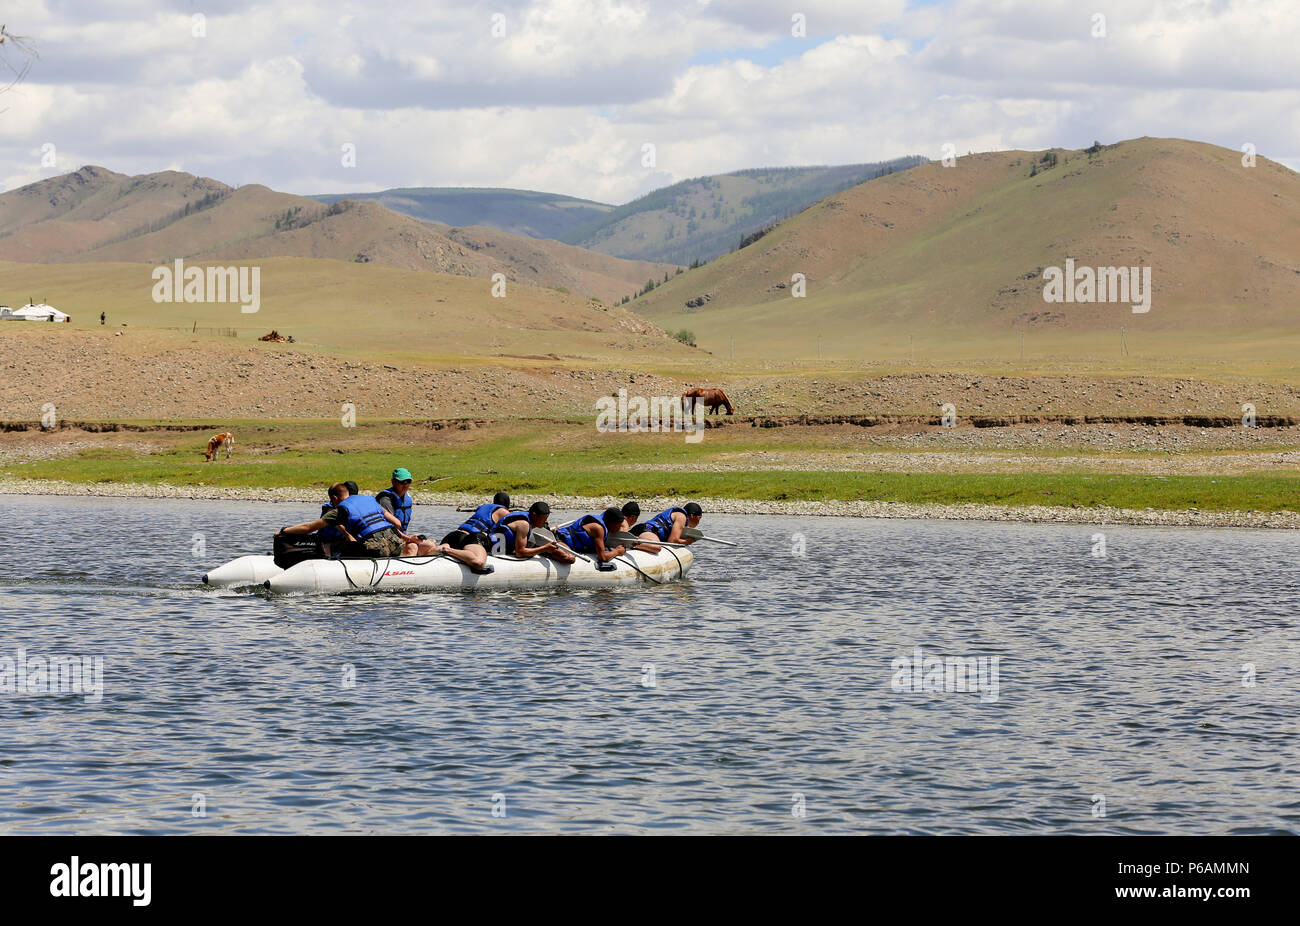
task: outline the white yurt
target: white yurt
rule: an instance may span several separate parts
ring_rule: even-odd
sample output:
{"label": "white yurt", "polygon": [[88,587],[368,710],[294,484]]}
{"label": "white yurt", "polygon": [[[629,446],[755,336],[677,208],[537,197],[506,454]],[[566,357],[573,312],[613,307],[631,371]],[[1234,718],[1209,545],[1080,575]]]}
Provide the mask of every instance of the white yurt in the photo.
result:
{"label": "white yurt", "polygon": [[31,321],[52,322],[70,322],[70,316],[45,303],[35,304],[30,303],[12,312],[12,318]]}

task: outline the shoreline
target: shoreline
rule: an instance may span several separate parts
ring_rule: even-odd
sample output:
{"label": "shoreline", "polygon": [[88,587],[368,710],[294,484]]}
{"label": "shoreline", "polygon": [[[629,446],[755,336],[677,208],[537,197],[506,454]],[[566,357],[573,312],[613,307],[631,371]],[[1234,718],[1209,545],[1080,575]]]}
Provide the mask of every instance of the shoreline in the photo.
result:
{"label": "shoreline", "polygon": [[[654,497],[641,500],[647,508],[697,500],[707,513],[788,516],[840,517],[1107,525],[1176,526],[1300,530],[1300,512],[1221,511],[1138,509],[1100,507],[1018,506],[867,501],[779,501],[702,497],[691,499]],[[280,502],[320,502],[321,489],[184,486],[136,483],[75,483],[62,480],[30,480],[0,479],[0,495],[28,495]],[[597,510],[626,498],[547,495],[546,500],[557,510]],[[415,488],[420,504],[457,507],[482,502],[478,494],[429,492]]]}

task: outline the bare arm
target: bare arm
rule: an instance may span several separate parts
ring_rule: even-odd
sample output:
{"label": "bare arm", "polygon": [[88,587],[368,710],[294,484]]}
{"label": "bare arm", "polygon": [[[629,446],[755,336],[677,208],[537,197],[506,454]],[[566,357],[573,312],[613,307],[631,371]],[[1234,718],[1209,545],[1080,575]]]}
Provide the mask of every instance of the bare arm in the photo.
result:
{"label": "bare arm", "polygon": [[523,533],[513,527],[515,539],[513,553],[517,558],[530,558],[544,552],[558,548],[554,541],[537,547],[527,547],[528,536],[531,532],[531,526],[527,526]]}
{"label": "bare arm", "polygon": [[584,528],[592,537],[598,562],[604,563],[625,553],[625,548],[620,545],[611,550],[607,550],[605,546],[606,531],[602,524],[589,524]]}
{"label": "bare arm", "polygon": [[317,519],[310,522],[306,522],[301,524],[283,528],[281,532],[289,534],[308,534],[325,528],[328,524],[322,519]]}
{"label": "bare arm", "polygon": [[684,543],[689,544],[695,541],[689,538],[683,539],[681,533],[685,527],[687,522],[687,516],[679,512],[674,512],[671,517],[672,527],[666,542],[677,543]]}
{"label": "bare arm", "polygon": [[390,512],[381,506],[384,516],[397,531],[400,537],[407,542],[411,542],[418,539],[412,535],[408,535],[404,530],[400,521]]}

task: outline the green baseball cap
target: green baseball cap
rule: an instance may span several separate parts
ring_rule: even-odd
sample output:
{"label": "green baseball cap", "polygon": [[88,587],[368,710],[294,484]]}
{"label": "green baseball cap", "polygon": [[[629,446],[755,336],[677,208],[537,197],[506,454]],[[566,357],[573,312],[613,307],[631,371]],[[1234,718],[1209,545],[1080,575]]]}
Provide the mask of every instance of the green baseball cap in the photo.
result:
{"label": "green baseball cap", "polygon": [[401,481],[406,480],[412,480],[413,478],[409,470],[400,466],[392,472],[392,479]]}

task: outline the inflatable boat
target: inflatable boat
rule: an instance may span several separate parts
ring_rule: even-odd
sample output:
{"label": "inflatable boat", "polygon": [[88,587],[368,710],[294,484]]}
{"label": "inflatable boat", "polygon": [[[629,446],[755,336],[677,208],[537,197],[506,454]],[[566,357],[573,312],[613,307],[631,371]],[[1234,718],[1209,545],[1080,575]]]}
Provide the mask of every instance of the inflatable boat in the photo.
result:
{"label": "inflatable boat", "polygon": [[695,560],[690,548],[663,548],[656,555],[637,550],[626,553],[599,567],[593,559],[583,558],[568,566],[540,556],[527,559],[492,554],[487,561],[493,570],[487,574],[475,573],[458,561],[444,555],[367,559],[309,559],[281,570],[270,556],[243,556],[207,573],[202,580],[213,587],[241,587],[261,585],[274,594],[347,593],[357,591],[399,591],[462,588],[532,588],[556,585],[591,587],[630,585],[638,583],[661,584],[685,577]]}
{"label": "inflatable boat", "polygon": [[203,583],[216,588],[231,588],[263,585],[265,581],[285,571],[277,566],[272,555],[245,555],[207,572],[202,578]]}

